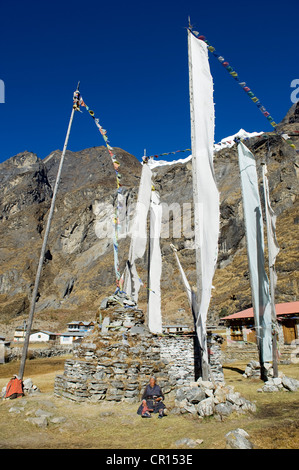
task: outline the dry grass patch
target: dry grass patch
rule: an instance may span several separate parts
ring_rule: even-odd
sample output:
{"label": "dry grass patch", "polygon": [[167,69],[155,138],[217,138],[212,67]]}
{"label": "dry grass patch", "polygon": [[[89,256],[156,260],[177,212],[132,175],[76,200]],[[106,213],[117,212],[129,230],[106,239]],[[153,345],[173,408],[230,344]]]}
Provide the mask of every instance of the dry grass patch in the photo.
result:
{"label": "dry grass patch", "polygon": [[[1,418],[0,437],[0,448],[65,449],[176,449],[175,441],[184,438],[203,439],[203,443],[198,445],[197,449],[225,449],[225,434],[232,429],[241,428],[246,430],[256,448],[264,449],[299,448],[299,392],[257,393],[263,382],[246,379],[242,376],[246,363],[227,364],[224,369],[226,383],[232,386],[246,398],[256,402],[257,410],[255,414],[233,415],[219,422],[213,417],[201,420],[188,414],[179,416],[170,414],[161,420],[155,415],[150,419],[142,419],[136,413],[138,405],[104,402],[94,404],[86,403],[80,404],[53,396],[54,377],[63,371],[65,357],[27,360],[25,378],[30,377],[43,393],[14,400],[1,400],[0,405]],[[50,423],[46,428],[38,428],[25,420],[30,416],[34,416],[35,411],[40,408],[66,418],[65,423],[55,424]],[[12,375],[18,371],[18,362],[0,365],[0,388],[4,386]],[[299,379],[299,369],[296,364],[280,368],[286,375]],[[11,406],[25,408],[18,414],[8,412]],[[173,404],[166,397],[166,403],[170,408]]]}

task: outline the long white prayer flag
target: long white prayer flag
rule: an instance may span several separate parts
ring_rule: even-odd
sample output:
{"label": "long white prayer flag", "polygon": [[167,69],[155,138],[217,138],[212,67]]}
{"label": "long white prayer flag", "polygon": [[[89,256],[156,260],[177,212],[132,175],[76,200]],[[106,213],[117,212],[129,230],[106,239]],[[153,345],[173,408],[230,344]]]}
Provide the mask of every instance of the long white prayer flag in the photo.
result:
{"label": "long white prayer flag", "polygon": [[197,281],[197,293],[199,304],[199,309],[197,319],[197,332],[202,351],[202,357],[204,362],[208,363],[206,336],[206,327],[207,315],[211,296],[212,282],[215,271],[218,253],[219,221],[220,217],[219,204],[219,194],[216,183],[213,166],[214,122],[213,82],[209,65],[207,44],[188,31],[189,61],[189,83],[192,150],[193,185],[194,215]]}
{"label": "long white prayer flag", "polygon": [[194,290],[191,287],[189,283],[188,279],[180,262],[177,252],[176,248],[172,244],[170,245],[174,252],[181,276],[185,289],[188,299],[189,304],[191,309],[194,322],[196,322],[197,317],[198,313],[198,309],[196,297]]}
{"label": "long white prayer flag", "polygon": [[162,217],[162,207],[160,204],[160,197],[157,191],[153,189],[152,194],[150,208],[150,248],[149,252],[150,256],[149,263],[149,282],[148,289],[149,287],[148,300],[148,324],[150,332],[157,334],[162,332],[161,300],[161,291],[160,284],[162,269],[162,259],[160,245],[160,240]]}
{"label": "long white prayer flag", "polygon": [[124,281],[123,290],[137,303],[141,283],[135,264],[138,259],[142,258],[145,252],[147,241],[147,217],[150,205],[151,196],[152,176],[151,170],[147,164],[143,164],[138,195],[136,207],[130,232],[131,240],[128,259],[124,275]]}
{"label": "long white prayer flag", "polygon": [[247,247],[247,252],[252,296],[252,300],[255,323],[257,342],[259,350],[261,363],[272,361],[271,313],[271,303],[268,278],[265,270],[264,255],[264,245],[263,224],[262,211],[258,187],[258,182],[255,158],[246,146],[241,141],[238,145],[238,152],[242,191],[243,206]]}
{"label": "long white prayer flag", "polygon": [[270,200],[268,179],[266,175],[267,175],[267,166],[263,164],[263,183],[265,195],[265,208],[267,229],[268,241],[268,248],[269,266],[273,271],[273,279],[274,283],[273,290],[274,291],[276,286],[277,278],[275,270],[275,264],[276,258],[279,252],[279,247],[276,236],[276,216],[271,206]]}

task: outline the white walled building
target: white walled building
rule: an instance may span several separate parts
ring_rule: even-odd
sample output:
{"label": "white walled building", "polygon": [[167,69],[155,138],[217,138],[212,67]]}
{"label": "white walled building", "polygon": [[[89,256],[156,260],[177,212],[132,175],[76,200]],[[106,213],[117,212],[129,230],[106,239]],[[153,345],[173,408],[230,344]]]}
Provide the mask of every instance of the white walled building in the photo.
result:
{"label": "white walled building", "polygon": [[55,333],[47,331],[38,331],[33,333],[32,333],[29,338],[29,342],[47,342],[51,340],[56,340],[56,339],[58,335]]}

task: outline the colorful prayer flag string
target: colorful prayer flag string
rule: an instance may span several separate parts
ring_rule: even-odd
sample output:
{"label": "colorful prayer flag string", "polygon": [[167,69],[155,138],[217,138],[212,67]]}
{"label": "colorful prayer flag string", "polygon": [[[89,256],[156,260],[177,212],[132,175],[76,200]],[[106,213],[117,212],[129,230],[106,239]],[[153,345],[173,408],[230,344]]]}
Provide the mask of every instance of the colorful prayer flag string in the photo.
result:
{"label": "colorful prayer flag string", "polygon": [[191,151],[191,149],[187,148],[189,149],[180,150],[164,153],[154,155],[143,157],[143,159],[147,161],[151,158],[159,158],[161,156],[165,156],[172,155],[177,153]]}
{"label": "colorful prayer flag string", "polygon": [[80,106],[85,107],[93,119],[101,134],[104,140],[110,156],[115,172],[116,176],[117,188],[117,202],[115,207],[115,211],[113,219],[114,231],[113,245],[114,249],[114,264],[115,270],[117,287],[119,283],[121,277],[119,265],[118,250],[119,245],[118,244],[120,223],[119,222],[119,210],[122,206],[122,200],[121,175],[118,170],[119,170],[120,164],[116,156],[113,152],[113,148],[110,144],[107,134],[107,130],[102,127],[99,122],[99,119],[95,117],[94,111],[89,108],[86,104],[81,96],[77,95],[75,91],[74,96],[74,108],[80,112]]}
{"label": "colorful prayer flag string", "polygon": [[[190,31],[194,36],[203,41],[207,44],[209,50],[217,59],[223,66],[230,75],[235,79],[245,92],[250,99],[255,103],[258,108],[266,118],[275,131],[279,136],[279,134],[276,128],[278,124],[274,120],[270,114],[262,104],[260,100],[255,95],[251,89],[247,86],[246,82],[242,82],[239,78],[238,74],[230,65],[228,61],[226,61],[224,57],[217,53],[215,49],[207,39],[203,35],[199,35],[198,31],[192,31],[190,27]],[[287,142],[292,148],[296,149],[296,147],[290,139],[287,140]]]}

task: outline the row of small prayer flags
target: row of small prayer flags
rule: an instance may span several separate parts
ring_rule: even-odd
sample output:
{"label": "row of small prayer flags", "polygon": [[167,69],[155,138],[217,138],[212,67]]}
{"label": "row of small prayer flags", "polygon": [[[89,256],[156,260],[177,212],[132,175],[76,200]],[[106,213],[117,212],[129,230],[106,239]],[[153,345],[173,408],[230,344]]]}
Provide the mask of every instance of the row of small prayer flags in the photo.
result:
{"label": "row of small prayer flags", "polygon": [[224,57],[217,53],[215,49],[205,37],[206,36],[200,35],[195,30],[191,32],[199,39],[203,41],[207,44],[209,50],[217,59],[232,77],[236,80],[246,93],[257,106],[273,127],[274,129],[277,125],[277,124],[266,109],[252,91],[246,84],[246,82],[241,82],[239,78],[238,74],[230,65],[228,61],[226,61]]}
{"label": "row of small prayer flags", "polygon": [[144,157],[142,158],[147,160],[151,158],[159,158],[160,156],[164,156],[171,155],[182,152],[188,152],[186,151],[190,152],[192,150],[188,148],[189,149],[180,150],[164,153],[153,155],[146,157]]}
{"label": "row of small prayer flags", "polygon": [[115,212],[113,220],[114,226],[114,238],[113,242],[114,252],[114,262],[117,284],[118,284],[121,277],[119,266],[118,251],[118,237],[120,225],[119,222],[119,209],[122,203],[121,200],[121,175],[118,170],[119,170],[120,164],[115,154],[114,153],[113,148],[110,144],[107,134],[107,130],[102,127],[99,122],[99,119],[95,117],[94,111],[89,108],[84,101],[78,92],[74,92],[74,102],[73,106],[75,110],[80,111],[80,106],[85,107],[88,112],[93,119],[103,138],[105,142],[107,148],[115,171],[116,177],[117,186],[118,200],[115,208]]}
{"label": "row of small prayer flags", "polygon": [[[223,66],[231,76],[235,79],[245,92],[256,105],[269,122],[272,127],[276,130],[276,126],[278,125],[274,120],[270,114],[255,95],[252,91],[247,85],[246,82],[242,82],[239,78],[238,74],[230,65],[228,61],[226,61],[224,57],[217,53],[215,49],[207,39],[203,35],[199,35],[198,31],[194,31],[190,30],[194,36],[203,41],[207,44],[209,50],[217,59]],[[289,138],[287,142],[291,147],[296,149],[296,147]]]}

